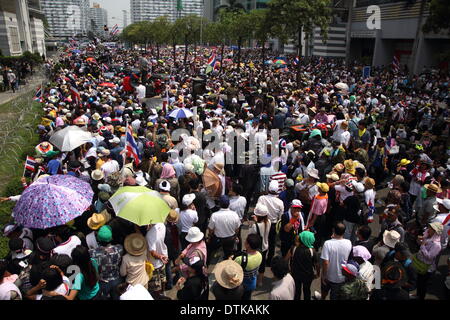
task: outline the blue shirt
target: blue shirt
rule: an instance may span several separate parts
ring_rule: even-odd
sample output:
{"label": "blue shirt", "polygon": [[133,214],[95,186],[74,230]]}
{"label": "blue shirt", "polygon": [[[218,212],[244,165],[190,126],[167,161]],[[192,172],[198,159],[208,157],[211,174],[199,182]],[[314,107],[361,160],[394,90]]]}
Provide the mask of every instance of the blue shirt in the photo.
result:
{"label": "blue shirt", "polygon": [[58,172],[61,166],[61,163],[56,159],[52,160],[50,160],[47,165],[48,171],[48,172],[50,175],[54,175],[58,174]]}
{"label": "blue shirt", "polygon": [[[77,297],[81,300],[90,300],[96,296],[100,288],[98,280],[97,282],[92,288],[88,286],[88,285],[85,281],[84,276],[80,271],[80,273],[76,275],[73,286],[72,285],[72,290],[77,290],[78,292]],[[96,261],[96,260],[91,258],[91,261],[97,273],[98,273],[98,265]]]}

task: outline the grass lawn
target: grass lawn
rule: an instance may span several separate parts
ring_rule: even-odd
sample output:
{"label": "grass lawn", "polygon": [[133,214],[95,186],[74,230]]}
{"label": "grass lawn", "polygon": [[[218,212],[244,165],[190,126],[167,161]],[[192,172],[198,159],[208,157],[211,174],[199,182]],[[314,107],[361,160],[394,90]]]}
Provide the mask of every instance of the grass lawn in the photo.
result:
{"label": "grass lawn", "polygon": [[[20,180],[23,174],[24,164],[27,155],[34,156],[35,154],[34,148],[40,142],[36,132],[37,126],[41,121],[43,111],[40,103],[33,101],[34,92],[31,92],[0,106],[0,196],[4,197],[21,194],[23,190]],[[0,229],[9,221],[14,204],[10,202],[0,203]],[[4,257],[8,252],[7,238],[4,238],[0,233],[0,257]]]}

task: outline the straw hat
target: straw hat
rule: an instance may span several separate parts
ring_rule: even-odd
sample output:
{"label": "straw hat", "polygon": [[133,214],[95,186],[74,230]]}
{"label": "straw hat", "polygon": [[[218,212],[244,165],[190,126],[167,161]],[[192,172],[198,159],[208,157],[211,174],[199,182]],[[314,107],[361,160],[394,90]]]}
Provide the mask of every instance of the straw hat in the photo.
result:
{"label": "straw hat", "polygon": [[355,172],[356,166],[352,159],[349,159],[344,161],[344,166],[346,171],[351,174],[354,175],[356,171]]}
{"label": "straw hat", "polygon": [[308,176],[316,179],[320,179],[318,175],[318,170],[314,168],[308,168],[306,172]]}
{"label": "straw hat", "polygon": [[439,235],[441,235],[443,231],[443,224],[439,222],[432,222],[434,223],[430,223],[429,226]]}
{"label": "straw hat", "polygon": [[348,122],[347,121],[343,121],[341,124],[341,128],[344,130],[347,130],[348,128]]}
{"label": "straw hat", "polygon": [[102,180],[104,178],[104,174],[101,170],[98,169],[94,170],[91,174],[91,178],[96,181]]}
{"label": "straw hat", "polygon": [[375,180],[373,178],[367,177],[364,181],[364,185],[365,185],[367,189],[371,189],[375,187]]}
{"label": "straw hat", "polygon": [[134,233],[129,235],[125,238],[124,245],[124,246],[126,250],[130,255],[137,256],[143,255],[147,250],[147,243],[145,238],[142,234],[138,233]]}
{"label": "straw hat", "polygon": [[173,210],[170,210],[168,215],[167,217],[167,221],[173,223],[177,223],[179,219],[179,215],[177,211],[172,209]]}
{"label": "straw hat", "polygon": [[341,163],[336,164],[333,168],[333,171],[340,173],[342,173],[343,172],[345,168],[343,164]]}
{"label": "straw hat", "polygon": [[219,284],[221,286],[228,289],[233,289],[241,285],[243,281],[244,275],[242,267],[239,264],[232,260],[224,260],[215,266],[214,273],[216,280]]}
{"label": "straw hat", "polygon": [[97,230],[101,227],[107,222],[106,219],[105,215],[104,215],[101,213],[94,213],[87,221],[87,223],[88,227],[92,230]]}
{"label": "straw hat", "polygon": [[434,193],[441,193],[442,191],[442,190],[438,185],[434,184],[425,184],[424,187],[428,190]]}

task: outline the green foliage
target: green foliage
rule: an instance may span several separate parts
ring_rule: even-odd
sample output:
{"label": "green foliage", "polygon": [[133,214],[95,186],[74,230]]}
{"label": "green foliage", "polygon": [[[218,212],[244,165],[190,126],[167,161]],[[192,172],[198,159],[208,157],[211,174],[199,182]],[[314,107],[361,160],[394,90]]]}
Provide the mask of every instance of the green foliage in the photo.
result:
{"label": "green foliage", "polygon": [[174,28],[181,37],[184,45],[190,45],[188,44],[198,43],[200,38],[201,18],[195,14],[191,14],[180,18],[175,21]]}
{"label": "green foliage", "polygon": [[287,43],[289,38],[297,38],[300,30],[302,30],[308,34],[312,33],[316,26],[320,28],[321,35],[323,39],[327,39],[328,35],[328,29],[331,18],[332,8],[331,10],[332,1],[328,0],[271,0],[268,4],[270,12],[269,13],[271,24],[271,31],[278,33],[278,36],[283,43]]}
{"label": "green foliage", "polygon": [[423,26],[423,31],[427,33],[430,32],[438,33],[442,30],[446,29],[450,34],[450,18],[449,20],[450,12],[450,0],[430,0],[430,14],[427,18],[426,22]]}
{"label": "green foliage", "polygon": [[32,53],[28,51],[26,51],[20,56],[4,56],[0,55],[0,65],[11,67],[15,65],[16,63],[21,62],[25,62],[29,63],[33,65],[38,65],[43,63],[42,58],[39,53]]}

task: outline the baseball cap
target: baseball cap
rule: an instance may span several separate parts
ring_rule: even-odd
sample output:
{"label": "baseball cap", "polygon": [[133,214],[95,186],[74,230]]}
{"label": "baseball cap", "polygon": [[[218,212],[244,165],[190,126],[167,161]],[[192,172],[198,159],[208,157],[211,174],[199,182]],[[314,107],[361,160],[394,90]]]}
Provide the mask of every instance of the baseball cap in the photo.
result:
{"label": "baseball cap", "polygon": [[303,206],[302,202],[300,200],[296,199],[294,199],[291,204],[291,208],[302,208]]}

